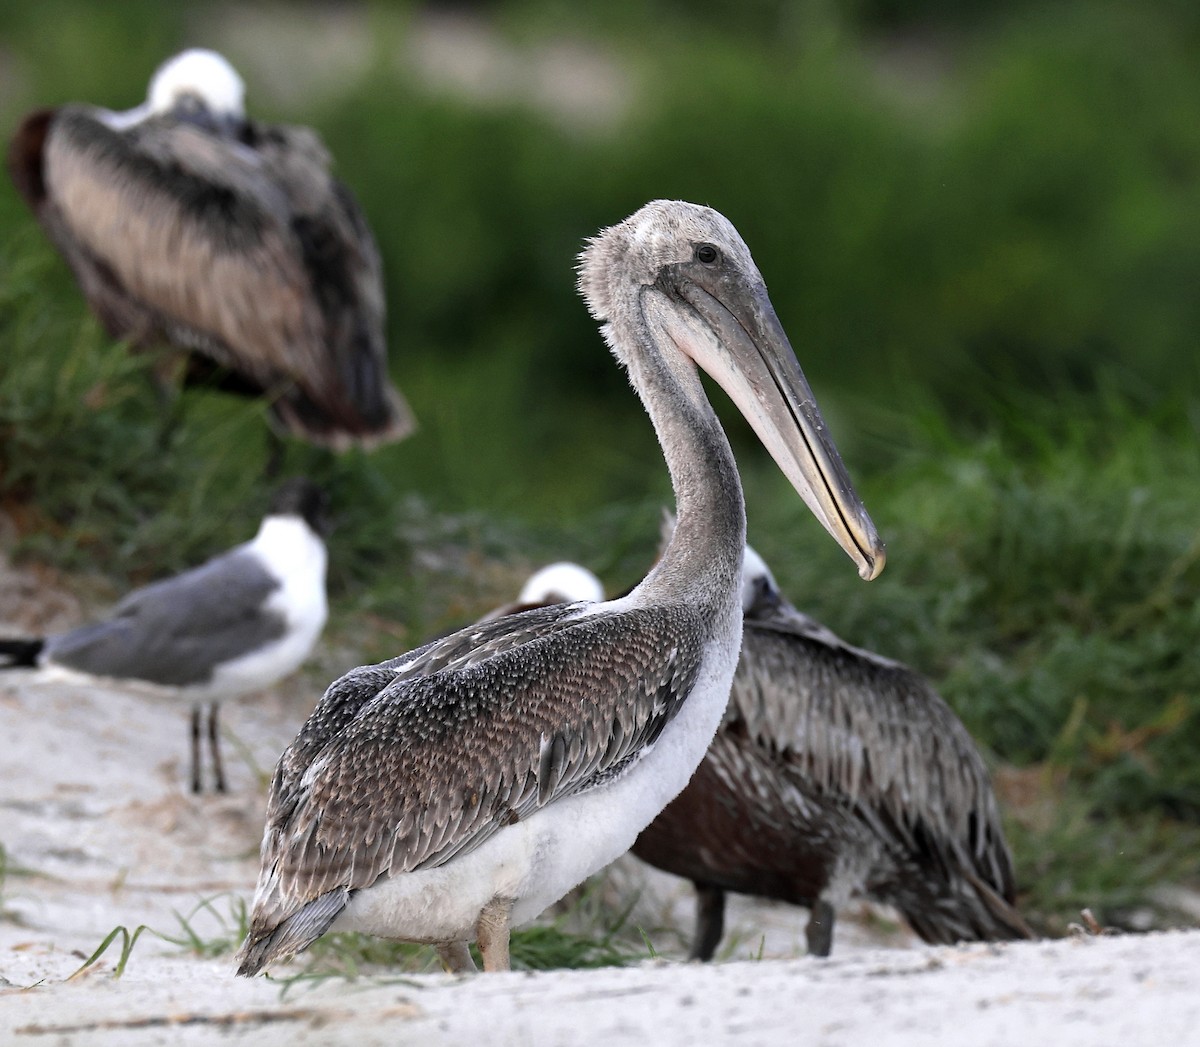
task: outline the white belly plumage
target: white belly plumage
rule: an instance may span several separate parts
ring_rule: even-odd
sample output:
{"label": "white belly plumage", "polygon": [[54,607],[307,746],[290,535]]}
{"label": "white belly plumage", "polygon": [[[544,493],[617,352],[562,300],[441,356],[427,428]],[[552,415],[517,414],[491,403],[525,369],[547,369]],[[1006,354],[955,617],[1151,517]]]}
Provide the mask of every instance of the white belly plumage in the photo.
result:
{"label": "white belly plumage", "polygon": [[619,777],[587,792],[554,802],[520,822],[502,829],[477,849],[442,866],[381,879],[371,887],[357,891],[332,926],[332,931],[359,931],[386,938],[426,942],[472,940],[480,911],[495,898],[514,899],[511,921],[513,927],[533,919],[580,882],[627,851],[643,828],[683,789],[701,761],[722,718],[730,690],[740,636],[740,613],[731,659],[726,644],[712,643],[705,648],[696,684],[681,709],[649,750]]}

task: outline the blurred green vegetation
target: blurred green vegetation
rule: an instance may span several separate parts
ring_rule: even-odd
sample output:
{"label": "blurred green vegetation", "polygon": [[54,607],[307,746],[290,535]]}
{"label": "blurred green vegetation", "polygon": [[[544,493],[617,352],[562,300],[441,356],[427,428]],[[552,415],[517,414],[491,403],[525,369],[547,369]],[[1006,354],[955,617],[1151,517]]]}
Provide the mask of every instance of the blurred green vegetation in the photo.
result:
{"label": "blurred green vegetation", "polygon": [[[1022,770],[1037,799],[1007,796],[1027,904],[1043,927],[1061,929],[1082,903],[1113,919],[1145,902],[1155,880],[1197,883],[1194,845],[1200,816],[1200,523],[1196,330],[1200,314],[1200,8],[1180,2],[985,3],[901,0],[611,3],[582,12],[561,0],[525,0],[452,10],[400,4],[248,5],[0,1],[0,134],[32,106],[82,98],[118,109],[139,103],[155,64],[188,43],[220,47],[244,73],[255,114],[318,126],[376,231],[387,271],[392,369],[422,425],[403,445],[337,459],[290,445],[285,471],[308,471],[331,486],[340,521],[333,548],[334,637],[379,659],[510,596],[524,571],[549,558],[579,558],[618,589],[633,582],[652,557],[667,480],[651,430],[573,289],[573,262],[584,238],[658,196],[712,203],[743,232],[891,557],[881,581],[863,587],[726,405],[721,405],[746,481],[751,536],[795,601],[853,641],[907,661],[931,675],[994,759]],[[266,502],[263,409],[199,391],[166,405],[152,388],[147,361],[111,344],[88,316],[69,275],[7,184],[0,195],[0,500],[20,524],[22,555],[110,574],[115,587],[175,570],[248,535]],[[433,19],[463,28],[462,61],[482,50],[496,81],[485,97],[452,86],[410,56]],[[569,115],[542,58],[564,44],[592,77],[599,115]]]}

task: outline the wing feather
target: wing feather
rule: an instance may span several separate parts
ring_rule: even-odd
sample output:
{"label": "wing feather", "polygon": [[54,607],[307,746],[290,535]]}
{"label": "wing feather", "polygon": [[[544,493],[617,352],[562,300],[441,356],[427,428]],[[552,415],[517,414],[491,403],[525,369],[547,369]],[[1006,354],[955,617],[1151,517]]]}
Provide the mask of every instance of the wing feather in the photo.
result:
{"label": "wing feather", "polygon": [[596,786],[636,761],[674,716],[694,683],[701,652],[690,608],[609,612],[580,617],[573,605],[558,605],[472,627],[388,663],[355,670],[332,685],[281,760],[271,790],[255,916],[256,927],[269,929],[319,896],[338,887],[362,888],[382,876],[438,865],[470,851],[503,828],[564,797]]}
{"label": "wing feather", "polygon": [[97,676],[141,680],[165,686],[185,686],[210,682],[215,668],[284,635],[288,623],[283,615],[266,605],[281,583],[241,547],[196,568],[130,592],[114,609],[110,618],[48,639],[46,649],[49,662]]}
{"label": "wing feather", "polygon": [[212,137],[194,126],[153,119],[125,132],[114,131],[83,107],[63,107],[46,142],[44,170],[49,196],[80,245],[110,270],[129,295],[160,316],[196,333],[230,365],[268,389],[294,368],[314,367],[320,376],[321,317],[308,295],[308,280],[289,231],[287,201],[252,150]]}
{"label": "wing feather", "polygon": [[994,886],[1011,894],[1013,880],[1011,864],[987,767],[967,729],[926,679],[904,665],[847,644],[824,626],[783,603],[775,612],[745,618],[742,658],[736,672],[725,724],[740,720],[756,743],[778,752],[784,771],[823,793],[840,795],[871,816],[907,849],[926,850],[933,845],[955,853],[954,863],[980,870]]}
{"label": "wing feather", "polygon": [[54,114],[47,133],[33,120],[10,150],[10,167],[28,195],[39,195],[38,215],[72,265],[88,297],[112,333],[144,345],[165,341],[196,351],[274,398],[272,409],[289,428],[339,448],[352,438],[368,443],[405,436],[414,426],[411,413],[388,377],[382,273],[378,251],[357,202],[331,174],[329,155],[310,129],[246,122],[240,139],[160,116],[117,130],[97,110],[66,105]]}

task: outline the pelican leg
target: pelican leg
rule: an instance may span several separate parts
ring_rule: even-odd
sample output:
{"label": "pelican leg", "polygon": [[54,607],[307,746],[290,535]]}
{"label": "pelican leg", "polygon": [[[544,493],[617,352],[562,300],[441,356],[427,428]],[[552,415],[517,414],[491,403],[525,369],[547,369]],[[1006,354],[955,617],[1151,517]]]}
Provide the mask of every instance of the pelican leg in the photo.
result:
{"label": "pelican leg", "polygon": [[213,700],[209,705],[208,737],[214,772],[214,788],[219,793],[227,793],[227,788],[220,750],[218,725],[219,703]]}
{"label": "pelican leg", "polygon": [[194,704],[192,708],[191,725],[191,791],[196,794],[202,793],[201,768],[201,740],[202,728],[201,724],[202,712],[202,705]]}
{"label": "pelican leg", "polygon": [[820,898],[811,906],[809,922],[805,930],[809,956],[828,957],[831,952],[833,932],[836,914],[832,905]]}
{"label": "pelican leg", "polygon": [[725,900],[725,893],[721,888],[695,883],[697,897],[695,937],[688,959],[706,962],[711,960],[723,935]]}
{"label": "pelican leg", "polygon": [[476,938],[483,961],[484,971],[506,971],[511,969],[509,947],[510,930],[509,923],[514,899],[496,897],[492,899],[483,909],[476,924]]}
{"label": "pelican leg", "polygon": [[474,973],[477,969],[470,952],[468,943],[464,941],[452,941],[437,944],[436,948],[444,969],[452,973]]}

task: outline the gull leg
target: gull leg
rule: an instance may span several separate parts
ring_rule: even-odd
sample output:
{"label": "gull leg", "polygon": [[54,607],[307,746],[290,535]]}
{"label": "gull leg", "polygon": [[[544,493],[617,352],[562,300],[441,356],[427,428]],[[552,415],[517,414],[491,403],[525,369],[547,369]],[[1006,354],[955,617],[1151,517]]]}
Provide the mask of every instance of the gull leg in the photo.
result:
{"label": "gull leg", "polygon": [[477,969],[470,952],[468,943],[464,941],[452,941],[437,944],[436,948],[444,968],[450,973],[474,973]]}
{"label": "gull leg", "polygon": [[201,769],[201,729],[202,706],[195,703],[192,708],[191,727],[191,789],[193,793],[198,794],[202,792]]}
{"label": "gull leg", "polygon": [[511,969],[509,947],[510,932],[509,923],[514,899],[495,897],[483,908],[476,925],[476,939],[482,956],[484,971],[506,971]]}
{"label": "gull leg", "polygon": [[828,957],[831,951],[833,932],[836,914],[832,905],[823,899],[819,899],[811,906],[809,922],[805,930],[809,956]]}
{"label": "gull leg", "polygon": [[725,892],[717,887],[695,883],[697,899],[695,936],[688,959],[706,962],[711,960],[722,937],[725,905]]}
{"label": "gull leg", "polygon": [[215,790],[220,793],[227,792],[226,783],[220,751],[219,740],[218,722],[219,702],[212,701],[209,708],[208,735],[214,771],[215,785]]}

